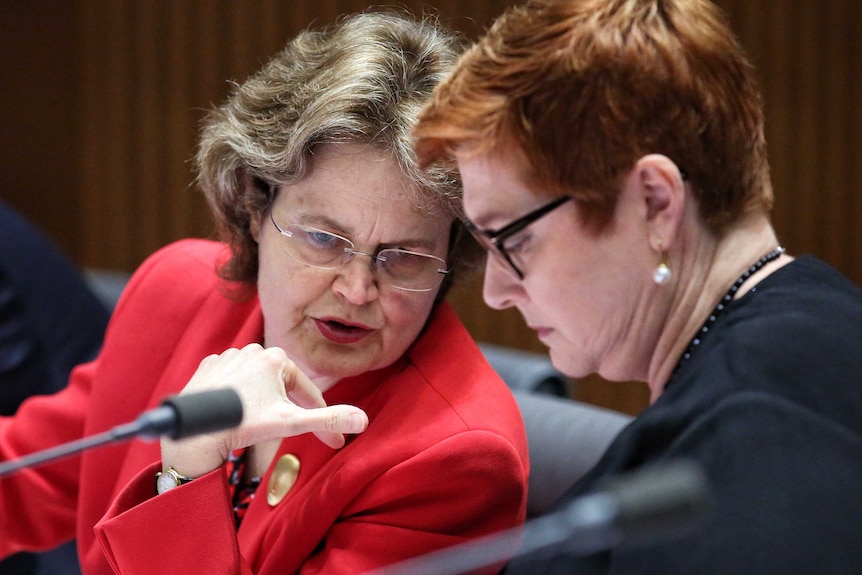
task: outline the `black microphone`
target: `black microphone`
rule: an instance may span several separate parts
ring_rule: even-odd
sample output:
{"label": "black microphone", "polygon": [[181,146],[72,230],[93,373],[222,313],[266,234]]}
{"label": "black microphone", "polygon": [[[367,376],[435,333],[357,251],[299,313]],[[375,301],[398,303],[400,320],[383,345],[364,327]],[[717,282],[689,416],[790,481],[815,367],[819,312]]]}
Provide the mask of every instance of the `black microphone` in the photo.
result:
{"label": "black microphone", "polygon": [[566,554],[585,555],[625,545],[646,545],[689,533],[701,525],[711,507],[705,475],[700,467],[691,462],[679,460],[636,470],[606,482],[603,488],[578,498],[559,510],[527,522],[522,529],[516,528],[408,560],[374,572],[375,575],[456,575],[503,562],[512,557],[519,557],[545,550],[552,545],[563,544]]}
{"label": "black microphone", "polygon": [[163,436],[179,439],[195,435],[236,427],[241,423],[243,415],[242,401],[234,390],[226,388],[179,396],[172,396],[163,400],[161,406],[144,412],[133,422],[117,426],[105,432],[45,450],[14,460],[0,463],[0,478],[22,469],[35,467],[94,447],[137,437],[148,440]]}
{"label": "black microphone", "polygon": [[243,408],[240,398],[233,389],[225,388],[212,391],[201,392],[182,396],[177,395],[168,397],[162,401],[162,406],[145,412],[139,416],[135,422],[116,427],[111,431],[116,439],[132,438],[137,436],[147,439],[152,439],[165,435],[174,439],[179,439],[195,435],[236,427],[242,422]]}

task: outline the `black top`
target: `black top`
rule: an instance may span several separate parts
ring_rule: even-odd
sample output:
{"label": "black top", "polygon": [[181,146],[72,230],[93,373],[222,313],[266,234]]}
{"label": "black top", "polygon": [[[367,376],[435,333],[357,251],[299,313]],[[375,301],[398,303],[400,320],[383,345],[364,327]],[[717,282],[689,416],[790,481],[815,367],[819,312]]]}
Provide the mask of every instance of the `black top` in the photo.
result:
{"label": "black top", "polygon": [[73,263],[37,229],[0,201],[0,414],[7,415],[14,413],[21,401],[32,395],[52,393],[66,386],[71,368],[93,358],[99,350],[110,313],[90,289]]}
{"label": "black top", "polygon": [[593,470],[562,499],[567,502],[595,489],[600,480],[646,464],[684,457],[702,465],[710,482],[715,506],[705,528],[692,535],[647,547],[618,549],[584,558],[573,556],[560,547],[511,561],[506,575],[529,573],[698,574],[837,574],[862,573],[862,291],[830,267],[813,257],[804,256],[771,274],[747,294],[732,303],[710,329],[691,358],[682,365],[658,400],[623,431]]}

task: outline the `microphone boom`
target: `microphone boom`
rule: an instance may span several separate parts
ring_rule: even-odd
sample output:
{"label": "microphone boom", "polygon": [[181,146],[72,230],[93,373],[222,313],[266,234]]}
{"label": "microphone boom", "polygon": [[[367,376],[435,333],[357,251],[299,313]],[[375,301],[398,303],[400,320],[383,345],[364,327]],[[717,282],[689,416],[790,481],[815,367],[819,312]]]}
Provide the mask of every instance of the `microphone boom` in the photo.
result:
{"label": "microphone boom", "polygon": [[710,508],[706,478],[701,468],[691,462],[678,460],[637,470],[609,481],[599,490],[578,498],[556,511],[529,521],[522,528],[515,528],[415,558],[375,571],[371,575],[456,575],[503,562],[512,557],[522,557],[557,544],[564,544],[567,554],[586,555],[622,545],[644,545],[688,533],[700,525]]}
{"label": "microphone boom", "polygon": [[237,393],[231,388],[222,389],[166,398],[160,407],[144,412],[133,422],[117,426],[105,432],[34,453],[17,459],[0,463],[0,478],[26,468],[31,468],[79,453],[95,447],[137,437],[147,440],[151,440],[163,435],[176,439],[236,427],[241,423],[243,415],[242,403]]}

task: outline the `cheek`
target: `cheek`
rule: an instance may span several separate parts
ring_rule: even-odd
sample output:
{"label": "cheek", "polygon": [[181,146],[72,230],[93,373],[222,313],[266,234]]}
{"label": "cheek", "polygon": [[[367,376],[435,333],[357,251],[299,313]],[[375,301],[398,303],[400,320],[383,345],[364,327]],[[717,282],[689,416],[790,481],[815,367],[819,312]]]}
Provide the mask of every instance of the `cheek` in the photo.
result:
{"label": "cheek", "polygon": [[268,268],[262,265],[258,277],[258,292],[263,315],[265,319],[265,328],[268,345],[283,345],[282,342],[273,341],[272,338],[287,331],[292,323],[297,323],[292,318],[299,303],[303,290],[297,290],[298,282],[288,282],[288,278],[279,273],[277,269]]}
{"label": "cheek", "polygon": [[258,277],[258,292],[264,317],[268,336],[284,333],[301,321],[305,308],[327,291],[330,281],[324,274],[314,274],[314,270],[288,260],[278,253],[273,254],[261,249],[261,253]]}
{"label": "cheek", "polygon": [[595,339],[602,330],[603,316],[606,312],[605,299],[602,294],[605,290],[597,280],[596,274],[589,272],[586,267],[581,267],[571,259],[558,258],[540,273],[528,275],[522,285],[527,295],[528,316],[536,323],[550,326],[557,330],[566,342],[579,348],[596,343]]}
{"label": "cheek", "polygon": [[272,246],[268,246],[266,242],[259,245],[259,266],[257,282],[258,288],[262,303],[265,301],[269,303],[278,298],[278,294],[288,286],[292,287],[294,282],[288,283],[288,277],[287,266],[279,264]]}
{"label": "cheek", "polygon": [[434,299],[434,295],[426,295],[418,296],[414,294],[394,294],[386,301],[381,303],[386,320],[388,345],[400,349],[398,356],[410,346],[425,324],[432,308]]}

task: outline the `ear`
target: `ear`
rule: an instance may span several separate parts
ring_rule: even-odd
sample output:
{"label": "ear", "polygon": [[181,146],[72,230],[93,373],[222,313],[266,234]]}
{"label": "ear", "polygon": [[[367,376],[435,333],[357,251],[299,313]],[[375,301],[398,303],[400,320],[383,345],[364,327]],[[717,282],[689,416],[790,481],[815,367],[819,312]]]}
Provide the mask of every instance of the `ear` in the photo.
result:
{"label": "ear", "polygon": [[[249,208],[249,230],[251,235],[255,242],[260,243],[260,235],[263,228],[265,215],[261,214],[257,209]],[[257,181],[247,173],[243,178],[243,185],[245,188],[245,193],[242,195],[246,198],[253,198],[259,194],[260,182]]]}
{"label": "ear", "polygon": [[255,212],[250,215],[249,231],[252,237],[256,243],[260,244],[260,235],[262,227],[261,217],[259,213]]}
{"label": "ear", "polygon": [[673,244],[683,219],[686,198],[685,187],[681,172],[674,162],[665,156],[658,154],[652,154],[643,157],[636,163],[632,173],[635,185],[639,187],[640,199],[643,203],[646,223],[650,231],[650,241],[658,249],[668,250]]}

